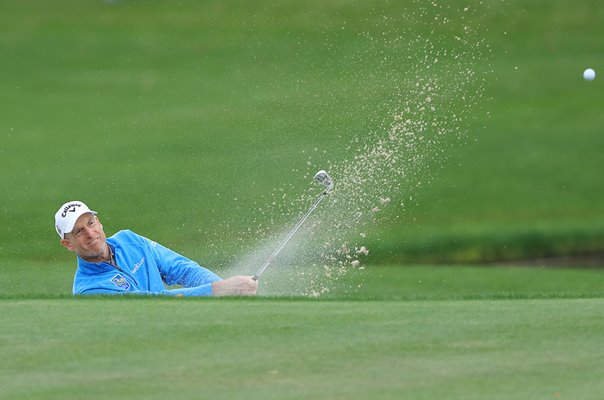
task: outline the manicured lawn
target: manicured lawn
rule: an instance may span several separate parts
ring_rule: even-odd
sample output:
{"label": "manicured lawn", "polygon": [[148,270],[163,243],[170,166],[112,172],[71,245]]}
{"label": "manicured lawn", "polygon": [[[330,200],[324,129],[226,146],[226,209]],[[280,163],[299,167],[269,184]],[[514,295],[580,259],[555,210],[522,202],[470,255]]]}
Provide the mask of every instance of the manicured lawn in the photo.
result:
{"label": "manicured lawn", "polygon": [[0,304],[2,346],[1,351],[0,396],[12,399],[115,399],[211,398],[290,399],[312,398],[349,399],[383,398],[514,399],[554,398],[600,399],[604,392],[601,342],[604,338],[604,299],[491,300],[473,301],[328,301],[284,299],[212,300],[147,299],[143,300],[107,299],[3,300]]}

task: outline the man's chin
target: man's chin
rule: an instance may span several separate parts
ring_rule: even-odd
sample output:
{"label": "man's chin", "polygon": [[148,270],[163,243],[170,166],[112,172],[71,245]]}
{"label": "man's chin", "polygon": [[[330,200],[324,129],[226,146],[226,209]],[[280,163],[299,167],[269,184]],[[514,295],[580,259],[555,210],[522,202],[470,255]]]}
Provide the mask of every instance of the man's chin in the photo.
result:
{"label": "man's chin", "polygon": [[87,260],[101,260],[105,259],[107,255],[105,253],[105,247],[101,245],[97,245],[87,249],[80,255],[82,259],[83,258]]}

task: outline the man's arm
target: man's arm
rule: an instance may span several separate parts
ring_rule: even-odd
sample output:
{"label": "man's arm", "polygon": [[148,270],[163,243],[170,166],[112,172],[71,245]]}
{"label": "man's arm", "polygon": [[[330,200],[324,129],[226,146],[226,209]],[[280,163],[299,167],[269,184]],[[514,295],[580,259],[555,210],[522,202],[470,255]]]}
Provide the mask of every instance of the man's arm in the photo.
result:
{"label": "man's arm", "polygon": [[105,288],[101,287],[91,289],[87,289],[77,294],[82,295],[123,295],[127,294],[132,295],[156,295],[179,296],[208,296],[212,295],[219,296],[230,296],[255,295],[257,290],[258,282],[247,276],[235,276],[230,278],[216,281],[212,283],[193,287],[165,290],[157,292],[143,291],[136,290],[132,291],[126,288],[122,289]]}
{"label": "man's arm", "polygon": [[146,239],[151,252],[155,255],[163,280],[169,285],[179,284],[185,288],[169,290],[167,294],[173,295],[196,296],[205,296],[209,295],[224,296],[255,295],[258,287],[258,282],[247,276],[234,276],[224,280],[214,273],[207,269],[202,267],[197,263],[153,241]]}
{"label": "man's arm", "polygon": [[196,262],[189,259],[174,251],[155,242],[145,238],[148,247],[155,259],[161,276],[165,283],[170,286],[175,284],[188,288],[193,288],[210,284],[222,280],[219,276],[207,269],[202,267]]}

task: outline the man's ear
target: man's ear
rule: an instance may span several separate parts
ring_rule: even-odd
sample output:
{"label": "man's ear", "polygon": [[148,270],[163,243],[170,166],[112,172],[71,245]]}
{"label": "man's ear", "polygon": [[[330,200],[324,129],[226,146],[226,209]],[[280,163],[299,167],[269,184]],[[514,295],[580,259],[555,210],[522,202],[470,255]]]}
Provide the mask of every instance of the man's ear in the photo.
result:
{"label": "man's ear", "polygon": [[75,249],[73,245],[72,247],[71,241],[67,239],[62,239],[60,242],[62,246],[66,248],[68,250],[73,252]]}

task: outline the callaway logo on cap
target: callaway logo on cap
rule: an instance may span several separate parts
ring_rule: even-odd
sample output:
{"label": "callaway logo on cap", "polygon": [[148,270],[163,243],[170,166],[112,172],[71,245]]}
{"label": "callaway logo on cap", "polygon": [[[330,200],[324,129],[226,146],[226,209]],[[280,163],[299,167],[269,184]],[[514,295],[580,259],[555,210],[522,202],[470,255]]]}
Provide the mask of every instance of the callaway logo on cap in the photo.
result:
{"label": "callaway logo on cap", "polygon": [[89,209],[87,205],[80,201],[70,201],[61,206],[55,215],[55,227],[57,232],[62,239],[65,239],[65,234],[71,232],[77,220],[82,214],[89,213],[96,215],[97,213]]}

